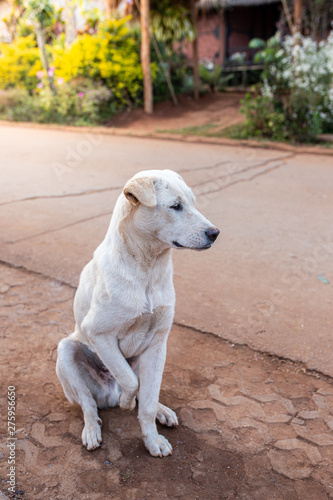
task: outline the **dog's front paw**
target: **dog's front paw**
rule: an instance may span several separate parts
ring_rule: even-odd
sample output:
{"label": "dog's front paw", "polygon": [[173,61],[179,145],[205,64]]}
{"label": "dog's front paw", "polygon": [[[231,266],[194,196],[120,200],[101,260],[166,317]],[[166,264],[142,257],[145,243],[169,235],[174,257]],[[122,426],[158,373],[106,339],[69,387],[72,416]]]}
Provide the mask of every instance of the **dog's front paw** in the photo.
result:
{"label": "dog's front paw", "polygon": [[120,397],[119,405],[121,409],[130,411],[134,409],[136,405],[136,396],[132,397],[129,397],[123,392]]}
{"label": "dog's front paw", "polygon": [[172,454],[172,446],[164,436],[157,434],[153,436],[148,436],[144,439],[144,443],[146,448],[152,456],[161,458]]}
{"label": "dog's front paw", "polygon": [[178,425],[178,420],[177,416],[175,412],[169,408],[159,403],[156,417],[159,422],[163,425],[165,425],[171,427],[177,427]]}
{"label": "dog's front paw", "polygon": [[82,434],[82,442],[85,447],[89,450],[93,450],[101,446],[102,439],[101,426],[102,422],[99,418],[99,420],[95,422],[90,422],[85,424]]}

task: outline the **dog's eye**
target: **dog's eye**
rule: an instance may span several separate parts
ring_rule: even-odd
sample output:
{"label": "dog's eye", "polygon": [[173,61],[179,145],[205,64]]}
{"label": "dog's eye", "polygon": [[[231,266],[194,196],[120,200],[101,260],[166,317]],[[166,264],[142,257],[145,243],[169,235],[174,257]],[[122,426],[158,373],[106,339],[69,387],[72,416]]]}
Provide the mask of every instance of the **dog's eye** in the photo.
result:
{"label": "dog's eye", "polygon": [[182,206],[181,203],[177,202],[179,203],[176,203],[172,206],[170,208],[177,211],[181,211],[182,210]]}

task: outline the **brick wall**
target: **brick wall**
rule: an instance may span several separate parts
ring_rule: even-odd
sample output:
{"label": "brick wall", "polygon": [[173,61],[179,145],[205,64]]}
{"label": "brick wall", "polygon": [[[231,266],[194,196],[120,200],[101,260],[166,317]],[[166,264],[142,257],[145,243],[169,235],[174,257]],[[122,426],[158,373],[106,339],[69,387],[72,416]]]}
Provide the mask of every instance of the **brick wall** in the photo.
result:
{"label": "brick wall", "polygon": [[[220,65],[223,61],[225,50],[225,21],[223,17],[217,14],[205,14],[198,19],[198,44],[199,60],[206,59],[213,60]],[[192,59],[192,45],[185,42],[183,45],[183,51],[190,62]]]}
{"label": "brick wall", "polygon": [[[227,49],[229,56],[236,51],[241,50],[246,50],[249,42],[252,38],[257,37],[266,39],[274,35],[280,14],[280,4],[271,4],[257,7],[239,7],[231,9],[223,14],[221,13],[205,13],[201,14],[198,20],[199,50],[199,60],[205,59],[209,59],[219,64],[223,62],[225,55]],[[183,51],[190,62],[192,58],[192,50],[191,45],[185,42],[182,46]],[[248,58],[252,54],[247,50]],[[229,33],[228,39],[227,32]]]}

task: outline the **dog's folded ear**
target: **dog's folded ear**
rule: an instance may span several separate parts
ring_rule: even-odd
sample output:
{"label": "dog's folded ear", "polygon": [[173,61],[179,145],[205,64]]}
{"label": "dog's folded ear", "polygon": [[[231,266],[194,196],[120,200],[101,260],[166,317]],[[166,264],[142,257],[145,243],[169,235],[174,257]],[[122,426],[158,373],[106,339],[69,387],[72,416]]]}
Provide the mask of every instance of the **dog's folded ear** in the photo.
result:
{"label": "dog's folded ear", "polygon": [[153,179],[150,177],[134,177],[128,181],[124,188],[123,192],[125,196],[134,207],[140,203],[145,206],[150,207],[155,207],[157,203],[155,187],[153,183]]}

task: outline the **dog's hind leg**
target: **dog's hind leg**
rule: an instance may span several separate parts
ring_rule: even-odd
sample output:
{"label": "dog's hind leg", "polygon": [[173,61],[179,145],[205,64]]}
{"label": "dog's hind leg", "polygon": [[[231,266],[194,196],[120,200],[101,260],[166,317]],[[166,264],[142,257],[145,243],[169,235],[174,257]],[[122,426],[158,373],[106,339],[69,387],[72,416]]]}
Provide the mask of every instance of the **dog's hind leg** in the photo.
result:
{"label": "dog's hind leg", "polygon": [[86,346],[70,337],[68,337],[60,341],[58,348],[58,355],[56,371],[61,382],[66,396],[71,403],[77,402],[82,408],[85,423],[82,434],[82,441],[88,450],[92,450],[100,446],[102,440],[101,431],[101,426],[102,422],[98,415],[97,407],[101,407],[116,406],[119,402],[119,398],[121,390],[109,372],[107,372],[96,355],[89,350]]}

